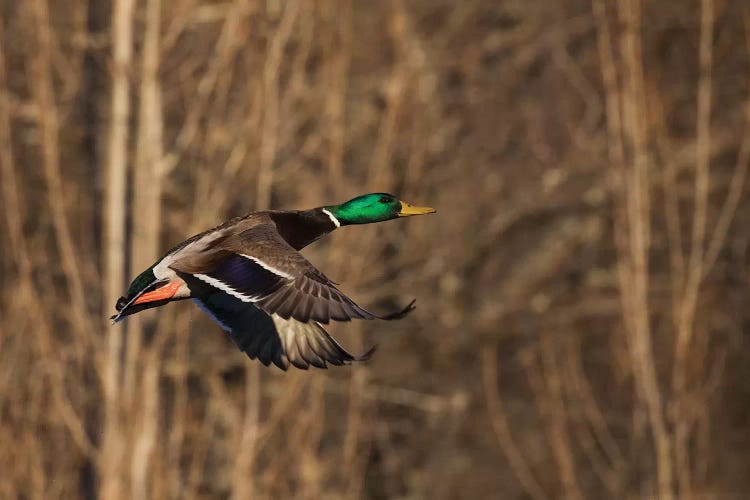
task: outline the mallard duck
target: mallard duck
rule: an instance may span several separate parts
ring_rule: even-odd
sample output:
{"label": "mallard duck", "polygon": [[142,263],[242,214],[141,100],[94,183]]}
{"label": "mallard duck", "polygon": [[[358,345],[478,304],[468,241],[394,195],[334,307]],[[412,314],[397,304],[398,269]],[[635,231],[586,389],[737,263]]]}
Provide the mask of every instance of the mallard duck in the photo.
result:
{"label": "mallard duck", "polygon": [[234,218],[220,225],[191,237],[176,246],[132,281],[125,296],[119,298],[115,306],[118,313],[112,318],[115,323],[132,314],[175,301],[189,298],[228,334],[240,350],[267,366],[272,363],[285,371],[290,365],[302,369],[348,364],[368,359],[374,348],[360,356],[351,355],[327,333],[322,325],[332,321],[349,321],[353,319],[400,319],[414,309],[414,300],[402,310],[384,315],[377,315],[359,306],[302,255],[298,251],[341,226],[380,222],[407,216],[435,213],[434,208],[412,206],[387,193],[373,193],[360,196],[339,205],[324,206],[308,210],[262,211]]}

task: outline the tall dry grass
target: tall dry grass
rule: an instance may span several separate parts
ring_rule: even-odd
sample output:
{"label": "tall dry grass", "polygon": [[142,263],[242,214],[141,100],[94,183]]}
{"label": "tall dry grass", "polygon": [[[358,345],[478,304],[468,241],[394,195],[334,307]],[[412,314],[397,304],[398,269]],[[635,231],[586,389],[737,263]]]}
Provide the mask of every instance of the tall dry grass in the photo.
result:
{"label": "tall dry grass", "polygon": [[[750,150],[748,87],[750,14],[741,1],[696,0],[686,3],[595,0],[552,2],[415,2],[131,0],[88,2],[4,2],[0,17],[0,194],[2,201],[0,270],[0,498],[425,498],[726,498],[746,491],[748,394],[745,344],[749,228],[746,180]],[[362,366],[323,371],[281,373],[245,359],[219,329],[187,303],[172,305],[113,326],[106,320],[128,280],[175,242],[233,215],[270,207],[302,208],[344,200],[366,191],[389,191],[438,208],[438,216],[342,230],[305,253],[359,302],[384,310],[417,296],[418,311],[403,322],[336,325],[333,332],[352,350],[380,343],[375,359]]]}

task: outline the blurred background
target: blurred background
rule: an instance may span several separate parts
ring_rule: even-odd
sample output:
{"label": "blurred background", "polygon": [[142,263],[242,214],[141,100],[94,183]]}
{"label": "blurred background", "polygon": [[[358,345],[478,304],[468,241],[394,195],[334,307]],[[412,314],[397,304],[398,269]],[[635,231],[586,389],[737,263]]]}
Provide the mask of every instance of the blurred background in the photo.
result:
{"label": "blurred background", "polygon": [[[750,231],[748,99],[750,9],[744,0],[461,0],[359,1],[345,0],[2,0],[0,14],[0,498],[404,498],[572,498],[742,498],[750,486],[750,377],[748,277]],[[306,256],[360,303],[381,312],[418,297],[416,313],[397,323],[370,322],[336,325],[331,332],[355,353],[379,344],[372,362],[347,368],[283,372],[246,359],[218,327],[187,301],[144,313],[113,327],[107,319],[129,280],[174,244],[232,216],[263,208],[305,208],[336,203],[368,191],[389,191],[410,202],[437,207],[438,215],[345,229],[306,250]]]}

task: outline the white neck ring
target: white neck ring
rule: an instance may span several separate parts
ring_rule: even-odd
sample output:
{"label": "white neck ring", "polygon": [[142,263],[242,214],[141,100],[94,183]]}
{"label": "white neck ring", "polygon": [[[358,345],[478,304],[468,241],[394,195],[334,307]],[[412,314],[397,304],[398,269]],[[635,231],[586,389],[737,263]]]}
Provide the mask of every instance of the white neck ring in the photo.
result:
{"label": "white neck ring", "polygon": [[341,225],[339,221],[330,211],[326,209],[322,209],[322,212],[326,214],[334,224],[338,229]]}

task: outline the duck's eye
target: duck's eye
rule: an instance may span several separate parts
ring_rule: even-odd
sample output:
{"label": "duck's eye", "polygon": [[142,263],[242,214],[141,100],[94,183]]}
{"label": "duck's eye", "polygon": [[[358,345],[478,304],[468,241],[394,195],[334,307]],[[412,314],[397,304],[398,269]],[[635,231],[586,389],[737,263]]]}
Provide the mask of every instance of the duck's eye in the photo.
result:
{"label": "duck's eye", "polygon": [[381,196],[379,200],[380,203],[382,203],[386,204],[391,202],[391,197],[387,196]]}

